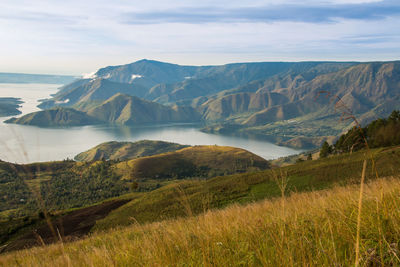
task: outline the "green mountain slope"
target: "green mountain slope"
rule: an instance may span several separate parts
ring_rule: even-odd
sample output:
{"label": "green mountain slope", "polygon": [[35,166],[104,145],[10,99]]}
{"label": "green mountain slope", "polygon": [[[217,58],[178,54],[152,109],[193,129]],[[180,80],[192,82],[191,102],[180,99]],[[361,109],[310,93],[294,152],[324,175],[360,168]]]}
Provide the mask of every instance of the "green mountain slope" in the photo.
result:
{"label": "green mountain slope", "polygon": [[174,143],[159,141],[144,140],[131,143],[133,142],[115,142],[117,141],[106,142],[88,150],[77,155],[74,159],[78,161],[85,161],[108,160],[126,160],[140,157],[149,156],[162,153],[174,151],[187,147],[187,146]]}
{"label": "green mountain slope", "polygon": [[[203,181],[184,181],[177,184],[172,184],[148,193],[124,205],[112,212],[104,219],[97,222],[95,230],[103,230],[113,228],[118,225],[129,225],[137,222],[142,223],[151,222],[201,213],[206,209],[210,209],[224,207],[232,203],[247,203],[266,198],[272,198],[280,196],[279,182],[287,182],[286,193],[318,190],[332,187],[336,185],[351,184],[358,181],[365,155],[362,151],[351,154],[342,154],[323,159],[307,161],[299,163],[278,169],[266,170],[261,172],[241,174],[219,177]],[[384,149],[377,149],[373,150],[378,172],[381,177],[394,175],[398,175],[400,171],[396,167],[400,162],[400,147]],[[367,171],[367,179],[375,179],[375,174],[370,164]],[[129,218],[135,218],[134,222]]]}
{"label": "green mountain slope", "polygon": [[[25,165],[21,164],[16,164],[0,161],[0,194],[5,197],[0,198],[0,220],[8,215],[12,218],[36,213],[39,207],[35,200],[35,194],[41,194],[41,200],[48,210],[54,211],[93,204],[111,197],[119,196],[130,191],[134,180],[137,184],[135,191],[149,191],[174,181],[174,178],[207,178],[226,173],[233,173],[264,169],[270,167],[267,161],[249,152],[238,148],[209,146],[188,147],[166,142],[145,141],[121,146],[120,150],[115,150],[112,143],[104,145],[116,152],[112,155],[119,153],[125,155],[130,150],[124,150],[125,146],[129,149],[136,148],[135,153],[140,155],[155,153],[165,150],[173,150],[183,146],[184,148],[175,152],[169,152],[152,156],[148,156],[126,161],[103,160],[86,162],[77,162],[69,160],[54,162],[34,163]],[[187,165],[180,165],[181,161]]]}
{"label": "green mountain slope", "polygon": [[[166,186],[147,193],[136,193],[123,196],[121,200],[131,199],[130,202],[113,211],[103,219],[96,222],[96,226],[92,231],[100,231],[131,224],[151,222],[201,213],[209,209],[221,208],[233,203],[247,203],[280,196],[279,181],[287,182],[285,194],[289,195],[304,191],[310,191],[329,188],[339,185],[356,183],[359,181],[360,169],[365,156],[363,151],[353,153],[338,155],[323,159],[302,162],[276,170],[268,170],[260,172],[231,175],[204,180],[188,180]],[[121,170],[126,164],[118,163],[118,169],[113,169],[111,162],[105,161],[87,165],[71,162],[59,162],[24,165],[12,165],[5,163],[0,164],[0,179],[12,179],[12,172],[18,171],[21,179],[32,170],[37,172],[29,179],[42,179],[45,184],[53,183],[60,191],[56,194],[51,194],[59,197],[58,202],[47,198],[48,194],[43,196],[47,204],[56,205],[63,198],[68,196],[63,189],[67,184],[68,190],[73,193],[72,200],[85,199],[84,191],[90,187],[90,179],[85,179],[82,184],[77,183],[84,177],[90,177],[90,173],[108,175],[110,171],[115,173],[111,176],[119,177],[113,170]],[[383,149],[375,149],[373,152],[380,177],[398,175],[399,153],[399,147],[392,147]],[[86,223],[87,219],[84,215],[100,212],[102,205],[96,205],[92,208],[71,213],[72,217],[64,217],[66,221],[75,220],[67,232],[74,233],[73,228],[81,229],[79,219]],[[20,221],[21,230],[16,230],[14,238],[15,242],[21,242],[25,227],[29,229],[35,229],[44,225],[44,221],[35,222],[32,226],[30,220]],[[91,192],[107,194],[114,192],[103,192],[107,185],[106,181],[102,182],[96,178],[97,190]],[[376,178],[369,163],[367,171],[367,180]],[[9,183],[0,183],[0,189],[5,190],[7,196],[11,196],[13,191],[4,187]],[[69,173],[76,173],[76,178],[69,178],[61,179],[65,170]],[[18,222],[13,220],[4,222],[8,227],[16,223],[15,227],[18,227]],[[60,224],[60,217],[55,216],[52,220]],[[51,174],[53,178],[45,180],[46,175]],[[36,241],[27,238],[26,242]],[[11,176],[6,177],[4,173],[9,173]],[[45,174],[44,169],[50,172]],[[15,196],[18,201],[20,196]],[[67,235],[64,240],[69,240]],[[63,170],[59,174],[57,170]],[[89,225],[93,225],[92,219]]]}
{"label": "green mountain slope", "polygon": [[60,244],[10,253],[0,257],[0,264],[11,267],[16,263],[25,266],[49,266],[70,265],[107,266],[111,265],[122,266],[149,266],[156,265],[179,266],[291,266],[297,264],[303,266],[353,266],[356,261],[356,238],[359,228],[362,238],[360,242],[360,266],[397,266],[400,262],[398,257],[396,240],[400,239],[397,225],[400,223],[398,208],[400,202],[397,196],[400,189],[399,179],[383,179],[367,183],[364,193],[362,220],[361,227],[357,227],[358,200],[359,186],[354,185],[338,187],[323,191],[298,193],[273,200],[266,200],[246,205],[233,205],[222,210],[212,210],[199,215],[154,223],[142,224],[137,223],[124,229],[116,229],[91,235],[83,240],[67,244]]}

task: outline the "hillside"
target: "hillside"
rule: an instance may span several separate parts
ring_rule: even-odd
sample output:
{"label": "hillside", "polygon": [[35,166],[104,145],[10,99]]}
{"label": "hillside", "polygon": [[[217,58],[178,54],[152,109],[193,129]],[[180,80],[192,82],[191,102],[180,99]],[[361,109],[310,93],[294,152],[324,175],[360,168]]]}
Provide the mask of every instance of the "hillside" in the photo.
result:
{"label": "hillside", "polygon": [[234,173],[243,172],[263,170],[269,168],[268,162],[264,159],[254,154],[243,149],[231,147],[217,146],[194,146],[184,148],[178,151],[165,153],[147,157],[143,157],[125,162],[117,164],[117,169],[119,165],[122,169],[127,164],[131,170],[129,175],[133,178],[149,178],[153,179],[166,178],[176,178],[180,179],[188,177],[213,177],[219,175],[225,175]]}
{"label": "hillside", "polygon": [[[0,220],[0,229],[1,239],[14,240],[10,248],[22,244],[35,244],[36,239],[32,240],[29,229],[35,229],[45,226],[45,222],[36,215],[12,218],[11,214],[26,204],[19,202],[20,198],[35,201],[29,189],[21,190],[26,184],[31,189],[43,187],[42,196],[47,206],[59,225],[60,220],[75,220],[68,229],[71,236],[65,235],[65,241],[73,237],[75,232],[82,231],[80,220],[85,224],[95,226],[84,228],[88,231],[100,231],[134,223],[133,218],[140,223],[151,222],[188,215],[196,215],[209,209],[222,208],[234,203],[247,203],[281,196],[280,183],[285,184],[285,194],[289,195],[298,192],[320,190],[348,184],[357,183],[364,158],[364,151],[339,155],[323,159],[306,161],[282,168],[257,172],[216,177],[208,180],[195,180],[171,181],[164,183],[160,176],[157,180],[163,187],[147,192],[133,192],[115,199],[131,200],[114,211],[101,213],[101,203],[71,214],[71,210],[58,211],[70,207],[81,207],[83,202],[88,205],[126,193],[131,180],[121,179],[119,172],[127,173],[128,164],[118,163],[116,169],[111,161],[106,161],[89,164],[75,163],[71,161],[23,165],[14,165],[0,161],[0,191],[8,197],[4,207],[13,207],[12,211],[6,210],[0,213],[0,217],[9,216],[7,220]],[[400,156],[399,147],[372,150],[380,177],[398,175],[398,167]],[[104,219],[88,220],[86,214],[103,214]],[[367,180],[376,178],[369,162],[367,172]],[[138,179],[139,189],[147,183]]]}
{"label": "hillside", "polygon": [[[261,83],[255,92],[238,93],[234,92],[208,101],[202,104],[203,115],[211,119],[221,121],[216,126],[211,125],[203,130],[213,132],[225,127],[220,124],[228,120],[228,126],[240,133],[250,133],[277,137],[282,136],[279,142],[294,143],[297,138],[316,138],[310,143],[320,143],[316,140],[333,135],[339,135],[343,130],[351,127],[352,121],[339,121],[339,115],[343,110],[343,103],[353,114],[357,116],[364,125],[374,119],[388,116],[392,110],[400,108],[400,97],[397,92],[400,85],[400,62],[376,62],[359,64],[330,73],[317,75],[309,79],[303,78],[304,74],[279,79],[275,77]],[[334,104],[339,100],[334,96],[338,96],[342,99],[335,110]],[[287,80],[291,82],[282,82]]]}
{"label": "hillside", "polygon": [[89,125],[99,123],[101,122],[95,118],[88,115],[86,113],[69,108],[56,107],[56,108],[36,112],[28,114],[18,118],[12,118],[5,121],[5,123],[11,123],[27,125],[31,125],[43,127],[51,127],[74,126]]}
{"label": "hillside", "polygon": [[145,95],[146,91],[145,88],[139,85],[126,84],[110,81],[106,79],[99,78],[97,79],[88,79],[77,81],[69,85],[63,87],[55,94],[51,100],[42,100],[39,106],[41,108],[48,108],[56,105],[67,106],[71,106],[75,105],[78,106],[90,102],[94,102],[98,103],[108,99],[109,98],[118,93],[141,97]]}
{"label": "hillside", "polygon": [[142,140],[143,141],[131,142],[118,142],[114,141],[102,143],[97,146],[79,154],[75,156],[74,160],[81,161],[113,160],[126,160],[140,157],[149,156],[162,153],[174,151],[187,147],[187,146],[174,143],[160,141]]}
{"label": "hillside", "polygon": [[[176,178],[184,178],[193,179],[214,177],[222,173],[234,173],[264,169],[269,167],[267,161],[253,154],[242,149],[227,147],[202,146],[193,148],[171,143],[152,141],[143,141],[136,143],[128,143],[128,148],[141,148],[134,153],[157,153],[167,150],[174,150],[185,147],[179,151],[160,154],[156,156],[144,157],[128,161],[115,160],[83,162],[77,162],[69,160],[54,162],[34,163],[25,165],[15,164],[0,161],[0,196],[0,220],[7,218],[19,218],[37,212],[38,208],[34,195],[41,194],[42,204],[50,211],[80,207],[125,194],[131,191],[138,192],[144,192],[153,190],[167,184],[175,182]],[[113,142],[105,145],[107,147],[115,148]],[[145,169],[148,164],[152,165],[149,169]],[[126,144],[122,143],[122,150]],[[182,161],[185,165],[179,165]]]}
{"label": "hillside", "polygon": [[[267,198],[271,198],[280,196],[279,182],[286,183],[286,193],[319,190],[356,182],[365,156],[363,151],[351,154],[344,154],[324,159],[305,161],[277,169],[267,170],[260,172],[218,177],[203,181],[184,181],[178,184],[172,184],[148,193],[132,201],[112,212],[107,217],[96,224],[95,229],[100,230],[108,229],[117,225],[128,225],[133,223],[129,218],[133,217],[138,223],[152,222],[186,215],[188,205],[193,215],[203,212],[205,208],[208,209],[224,207],[232,203],[245,203]],[[397,166],[400,162],[400,147],[385,149],[377,149],[373,151],[380,178],[400,174]],[[376,179],[370,163],[367,172],[367,179]],[[277,177],[283,181],[276,181]],[[183,204],[182,201],[189,202]],[[182,210],[182,205],[186,208]]]}
{"label": "hillside", "polygon": [[189,122],[198,120],[199,118],[198,114],[194,111],[190,112],[186,112],[187,110],[162,105],[158,103],[147,101],[134,96],[123,95],[118,93],[100,104],[91,107],[86,110],[87,114],[101,121],[113,124],[128,125],[148,123],[184,122]]}
{"label": "hillside", "polygon": [[0,117],[3,117],[17,115],[22,113],[18,110],[22,101],[18,98],[4,97],[0,97]]}
{"label": "hillside", "polygon": [[[108,66],[97,71],[91,78],[83,79],[79,82],[75,82],[62,88],[54,97],[51,101],[66,101],[68,93],[73,93],[75,98],[83,98],[85,94],[93,89],[82,90],[85,88],[91,88],[103,80],[111,81],[115,88],[129,84],[132,89],[130,94],[150,100],[162,103],[190,102],[197,97],[211,95],[226,90],[233,90],[258,80],[263,80],[277,76],[291,75],[299,73],[307,73],[307,76],[314,76],[320,74],[331,72],[354,65],[355,63],[317,62],[277,62],[243,63],[228,64],[219,66],[184,66],[150,60],[141,60],[129,64],[117,66]],[[133,88],[140,88],[137,93]],[[79,93],[79,97],[74,95]],[[121,93],[130,93],[121,91]]]}
{"label": "hillside", "polygon": [[383,147],[391,146],[400,145],[400,110],[395,110],[386,118],[382,118],[373,121],[361,129],[354,127],[344,134],[338,138],[333,147],[335,153],[342,153],[356,151],[361,149],[365,149],[365,140],[366,140],[370,148]]}
{"label": "hillside", "polygon": [[[354,248],[359,186],[353,185],[338,188],[338,185],[357,182],[364,155],[358,152],[321,160],[306,162],[284,168],[282,172],[274,172],[227,176],[204,181],[185,182],[158,189],[113,211],[106,220],[95,226],[113,230],[96,233],[84,240],[68,244],[56,245],[3,255],[0,259],[2,264],[17,262],[23,265],[43,265],[44,261],[50,266],[77,262],[97,265],[120,264],[133,265],[146,265],[152,263],[189,264],[198,265],[205,262],[220,265],[237,265],[238,261],[250,265],[289,265],[295,262],[309,263],[313,262],[319,265],[333,264],[348,265],[354,262]],[[361,263],[367,265],[375,261],[383,261],[396,264],[398,260],[393,252],[394,244],[398,238],[396,224],[400,219],[396,208],[399,204],[397,196],[400,186],[397,178],[393,179],[369,181],[365,189],[361,229],[361,255],[369,255],[361,258]],[[383,176],[393,174],[394,169],[386,168],[390,159],[398,159],[399,148],[392,148],[388,150],[375,150],[374,153]],[[247,205],[234,205],[221,210],[210,211],[194,216],[209,208],[222,207],[234,202],[245,203],[264,198],[279,197],[283,194],[283,198],[277,198]],[[282,194],[279,188],[279,181],[274,181],[274,174],[281,180],[288,183]],[[124,225],[133,224],[127,228],[116,228],[114,222],[121,224],[126,217]],[[311,191],[325,188],[332,189],[306,193],[301,191]],[[374,179],[373,174],[367,171],[367,179]],[[307,183],[302,182],[306,176],[310,178]],[[387,244],[377,242],[382,239],[386,240]],[[183,216],[184,218],[164,220]],[[163,220],[156,223],[144,223]],[[313,180],[312,176],[321,178]]]}

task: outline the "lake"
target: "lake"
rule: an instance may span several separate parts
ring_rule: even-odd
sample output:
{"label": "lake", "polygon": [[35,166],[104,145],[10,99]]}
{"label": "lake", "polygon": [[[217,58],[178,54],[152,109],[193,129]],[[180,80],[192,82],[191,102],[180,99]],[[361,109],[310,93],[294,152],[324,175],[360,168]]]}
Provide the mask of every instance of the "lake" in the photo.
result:
{"label": "lake", "polygon": [[[116,126],[93,126],[58,128],[44,128],[3,123],[8,117],[2,117],[0,121],[0,159],[5,161],[21,163],[25,163],[54,160],[71,159],[77,154],[106,141],[136,141],[146,139],[167,141],[191,145],[215,145],[239,147],[252,152],[266,159],[271,159],[299,153],[299,150],[278,146],[269,142],[255,138],[219,135],[200,132],[200,125],[192,124],[171,124],[136,127]],[[38,100],[46,98],[55,93],[61,85],[47,84],[0,84],[0,97],[20,97],[24,102],[21,109],[23,115],[37,110]]]}

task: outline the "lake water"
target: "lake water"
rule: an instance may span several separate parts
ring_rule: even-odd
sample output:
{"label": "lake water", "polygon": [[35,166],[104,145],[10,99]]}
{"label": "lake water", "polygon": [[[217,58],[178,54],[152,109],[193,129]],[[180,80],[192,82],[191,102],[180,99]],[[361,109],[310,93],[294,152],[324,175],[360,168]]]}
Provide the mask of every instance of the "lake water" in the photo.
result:
{"label": "lake water", "polygon": [[[211,134],[200,132],[200,125],[188,124],[177,124],[159,125],[138,127],[94,126],[59,128],[44,128],[3,123],[7,118],[2,117],[0,121],[0,159],[11,162],[24,163],[65,159],[72,158],[77,154],[106,141],[136,141],[146,139],[167,141],[191,145],[218,145],[239,147],[250,151],[266,159],[271,159],[298,153],[301,151],[275,145],[269,142],[248,137],[240,137]],[[36,107],[39,99],[47,98],[56,92],[60,85],[46,84],[0,84],[0,97],[20,97],[24,102],[20,110],[25,114],[40,110]]]}

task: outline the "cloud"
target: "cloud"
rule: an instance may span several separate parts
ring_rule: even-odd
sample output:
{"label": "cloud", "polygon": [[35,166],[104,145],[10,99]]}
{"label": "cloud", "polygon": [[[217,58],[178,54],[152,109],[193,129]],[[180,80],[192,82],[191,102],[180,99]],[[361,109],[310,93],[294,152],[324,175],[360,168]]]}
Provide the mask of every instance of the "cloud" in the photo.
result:
{"label": "cloud", "polygon": [[287,3],[264,6],[242,7],[231,8],[215,7],[201,7],[199,8],[191,7],[142,12],[132,12],[124,14],[121,22],[129,24],[151,24],[174,23],[202,24],[205,23],[243,23],[286,21],[314,23],[329,23],[341,19],[372,20],[381,19],[392,16],[400,15],[400,2],[392,0],[377,2],[359,2],[347,3],[339,2],[339,4],[332,3],[317,4],[319,3],[307,4],[293,4]]}
{"label": "cloud", "polygon": [[245,1],[241,0],[173,0],[169,1],[161,0],[148,1],[130,0],[86,0],[57,1],[47,0],[14,0],[12,1],[0,1],[0,29],[2,41],[0,45],[0,71],[8,72],[55,73],[73,74],[86,73],[104,66],[123,64],[144,58],[153,59],[181,64],[190,64],[202,65],[249,61],[345,60],[380,60],[400,58],[400,38],[398,26],[400,22],[400,0],[301,0],[264,0]]}

